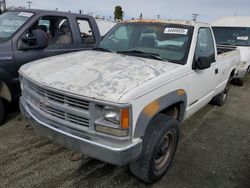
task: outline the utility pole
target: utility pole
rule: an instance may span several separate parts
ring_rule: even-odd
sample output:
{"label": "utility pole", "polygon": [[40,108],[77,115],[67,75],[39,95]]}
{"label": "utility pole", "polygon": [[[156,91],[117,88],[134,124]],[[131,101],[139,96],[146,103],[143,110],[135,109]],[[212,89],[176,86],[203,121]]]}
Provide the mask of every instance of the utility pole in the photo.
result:
{"label": "utility pole", "polygon": [[27,1],[29,9],[31,8],[32,1]]}
{"label": "utility pole", "polygon": [[193,21],[197,21],[198,16],[200,15],[196,13],[193,13],[192,15],[192,19]]}
{"label": "utility pole", "polygon": [[237,3],[235,10],[235,16],[237,16],[238,6],[238,5]]}

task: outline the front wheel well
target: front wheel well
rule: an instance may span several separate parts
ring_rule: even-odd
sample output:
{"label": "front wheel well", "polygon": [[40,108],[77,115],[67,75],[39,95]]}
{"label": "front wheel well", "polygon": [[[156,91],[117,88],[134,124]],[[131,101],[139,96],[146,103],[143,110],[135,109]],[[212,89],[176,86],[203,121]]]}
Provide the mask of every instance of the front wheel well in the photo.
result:
{"label": "front wheel well", "polygon": [[0,82],[0,97],[6,100],[7,101],[11,102],[11,94],[9,89],[5,82],[1,81]]}
{"label": "front wheel well", "polygon": [[159,113],[161,113],[169,116],[173,118],[179,122],[181,122],[182,118],[182,108],[184,104],[183,102],[179,102],[177,103],[176,103],[166,108]]}

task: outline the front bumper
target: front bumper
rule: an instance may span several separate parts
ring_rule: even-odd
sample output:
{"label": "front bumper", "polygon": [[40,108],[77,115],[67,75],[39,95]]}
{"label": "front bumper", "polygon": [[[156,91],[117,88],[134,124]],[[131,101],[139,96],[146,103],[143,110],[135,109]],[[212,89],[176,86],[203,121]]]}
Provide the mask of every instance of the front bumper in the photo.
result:
{"label": "front bumper", "polygon": [[27,119],[31,125],[36,131],[39,134],[47,138],[52,141],[72,150],[80,152],[105,162],[120,166],[125,165],[137,158],[140,155],[142,147],[142,142],[141,140],[135,143],[131,143],[126,145],[115,145],[115,143],[110,143],[110,145],[103,144],[99,139],[99,143],[93,138],[92,138],[87,135],[84,137],[78,136],[64,130],[59,129],[58,127],[47,123],[41,120],[35,116],[25,103],[21,96],[20,101],[20,109],[22,113]]}

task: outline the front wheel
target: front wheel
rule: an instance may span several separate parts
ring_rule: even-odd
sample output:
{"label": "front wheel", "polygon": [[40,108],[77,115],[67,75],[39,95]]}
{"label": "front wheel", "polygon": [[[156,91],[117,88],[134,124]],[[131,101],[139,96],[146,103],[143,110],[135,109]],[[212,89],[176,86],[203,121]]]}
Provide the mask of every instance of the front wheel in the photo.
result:
{"label": "front wheel", "polygon": [[4,123],[5,117],[5,110],[3,102],[3,99],[0,98],[0,126]]}
{"label": "front wheel", "polygon": [[130,164],[130,170],[136,177],[145,182],[149,183],[153,183],[160,179],[164,175],[171,163],[176,150],[179,134],[179,129],[178,122],[174,119],[168,116],[163,114],[159,114],[152,120],[148,127],[143,139],[143,145],[142,152],[139,158],[135,161]]}

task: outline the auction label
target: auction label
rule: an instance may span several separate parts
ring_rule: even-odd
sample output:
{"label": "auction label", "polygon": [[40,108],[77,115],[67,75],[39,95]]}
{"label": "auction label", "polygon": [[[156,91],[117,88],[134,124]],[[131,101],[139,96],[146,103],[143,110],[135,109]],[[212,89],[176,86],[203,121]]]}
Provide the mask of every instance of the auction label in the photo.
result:
{"label": "auction label", "polygon": [[19,16],[26,17],[30,17],[34,14],[33,13],[25,12],[21,12],[17,15]]}
{"label": "auction label", "polygon": [[187,35],[188,31],[188,29],[178,28],[166,28],[164,31],[165,34],[174,34]]}
{"label": "auction label", "polygon": [[249,37],[247,36],[239,36],[238,35],[237,40],[242,40],[247,41]]}

